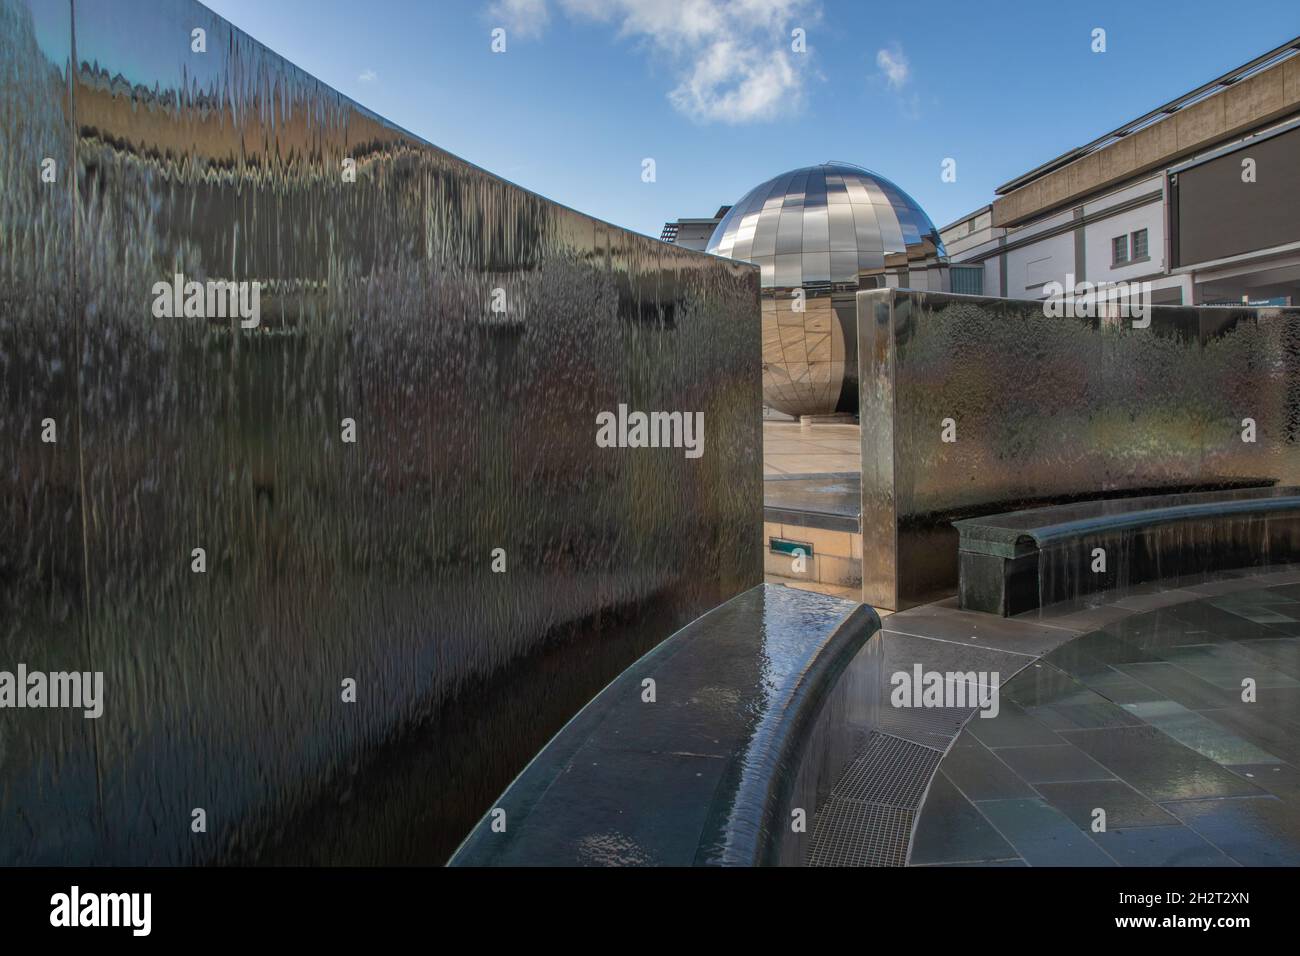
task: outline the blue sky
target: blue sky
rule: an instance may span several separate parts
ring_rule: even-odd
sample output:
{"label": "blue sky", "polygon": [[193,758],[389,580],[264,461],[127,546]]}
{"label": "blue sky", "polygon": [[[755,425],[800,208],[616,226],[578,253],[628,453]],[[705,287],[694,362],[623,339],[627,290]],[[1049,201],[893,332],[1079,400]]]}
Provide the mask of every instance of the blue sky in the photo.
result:
{"label": "blue sky", "polygon": [[[604,0],[204,0],[213,10],[337,89],[431,142],[520,185],[605,220],[656,236],[667,219],[708,215],[784,169],[832,160],[855,162],[898,182],[942,226],[991,201],[994,187],[1300,34],[1300,4],[1293,0],[1122,2],[1034,0],[886,3],[869,0]],[[491,52],[491,30],[505,28],[506,52]],[[1092,30],[1106,30],[1106,52],[1092,53]],[[956,182],[941,182],[941,163],[956,159]],[[656,182],[642,182],[642,159],[656,162]],[[791,50],[793,29],[805,31],[806,53]]]}

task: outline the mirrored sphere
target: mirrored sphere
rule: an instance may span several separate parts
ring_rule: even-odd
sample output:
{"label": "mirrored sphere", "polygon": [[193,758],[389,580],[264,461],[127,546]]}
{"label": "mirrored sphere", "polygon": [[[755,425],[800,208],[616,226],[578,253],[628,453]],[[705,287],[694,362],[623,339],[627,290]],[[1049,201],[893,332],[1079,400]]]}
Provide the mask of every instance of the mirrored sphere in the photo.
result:
{"label": "mirrored sphere", "polygon": [[860,167],[842,163],[828,163],[785,172],[759,185],[738,201],[716,227],[706,251],[759,264],[762,278],[763,386],[765,404],[794,416],[857,413],[858,401],[855,294],[858,290],[885,287],[948,291],[947,258],[937,229],[917,203],[893,182]]}

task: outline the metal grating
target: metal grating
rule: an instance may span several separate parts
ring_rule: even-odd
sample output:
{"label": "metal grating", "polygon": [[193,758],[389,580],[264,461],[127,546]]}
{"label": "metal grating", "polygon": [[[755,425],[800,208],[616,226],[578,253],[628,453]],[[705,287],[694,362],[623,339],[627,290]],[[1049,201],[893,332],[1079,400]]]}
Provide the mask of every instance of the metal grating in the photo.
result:
{"label": "metal grating", "polygon": [[945,750],[974,712],[974,708],[906,708],[882,707],[879,722],[880,730],[888,734],[941,752]]}
{"label": "metal grating", "polygon": [[863,752],[853,761],[832,789],[832,798],[848,801],[877,804],[905,809],[916,809],[941,758],[941,753],[910,741],[878,733],[872,733]]}
{"label": "metal grating", "polygon": [[[828,802],[818,811],[804,864],[811,866],[905,866],[914,814],[942,757],[942,751],[915,742],[875,731],[870,734],[864,747],[833,786]],[[950,722],[956,711],[946,717]]]}
{"label": "metal grating", "polygon": [[832,798],[819,814],[806,861],[807,866],[905,866],[906,851],[913,820],[913,811]]}

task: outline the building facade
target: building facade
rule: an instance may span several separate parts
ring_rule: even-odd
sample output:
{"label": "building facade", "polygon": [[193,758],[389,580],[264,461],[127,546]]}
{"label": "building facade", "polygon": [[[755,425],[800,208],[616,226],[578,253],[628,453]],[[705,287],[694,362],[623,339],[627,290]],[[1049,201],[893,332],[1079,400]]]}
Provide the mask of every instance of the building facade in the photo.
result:
{"label": "building facade", "polygon": [[661,233],[660,239],[691,250],[702,251],[706,249],[709,240],[717,226],[730,210],[731,206],[724,205],[719,208],[714,217],[706,218],[684,218],[670,222],[666,222]]}
{"label": "building facade", "polygon": [[1300,303],[1300,41],[1299,37],[1101,137],[1000,186],[992,203],[940,230],[952,264],[952,291],[1014,298],[1047,299],[1049,284],[1149,282],[1152,303],[1191,305],[1291,305]]}

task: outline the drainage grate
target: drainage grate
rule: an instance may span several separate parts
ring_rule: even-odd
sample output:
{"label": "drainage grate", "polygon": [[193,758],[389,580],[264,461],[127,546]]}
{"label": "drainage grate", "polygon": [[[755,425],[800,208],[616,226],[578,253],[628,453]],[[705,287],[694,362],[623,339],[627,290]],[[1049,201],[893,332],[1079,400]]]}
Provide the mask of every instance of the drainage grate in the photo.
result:
{"label": "drainage grate", "polygon": [[817,812],[805,864],[811,866],[905,866],[914,814],[942,757],[942,751],[877,731],[870,733],[865,746],[833,786],[828,802]]}
{"label": "drainage grate", "polygon": [[876,804],[906,809],[916,809],[941,758],[941,752],[908,741],[878,733],[872,733],[863,752],[853,761],[832,789],[832,797],[847,801]]}
{"label": "drainage grate", "polygon": [[882,706],[879,721],[880,730],[890,735],[943,752],[957,735],[966,721],[974,712],[974,708],[898,708]]}
{"label": "drainage grate", "polygon": [[844,800],[832,797],[817,817],[814,834],[805,863],[809,866],[905,866],[906,850],[913,820],[913,811]]}

